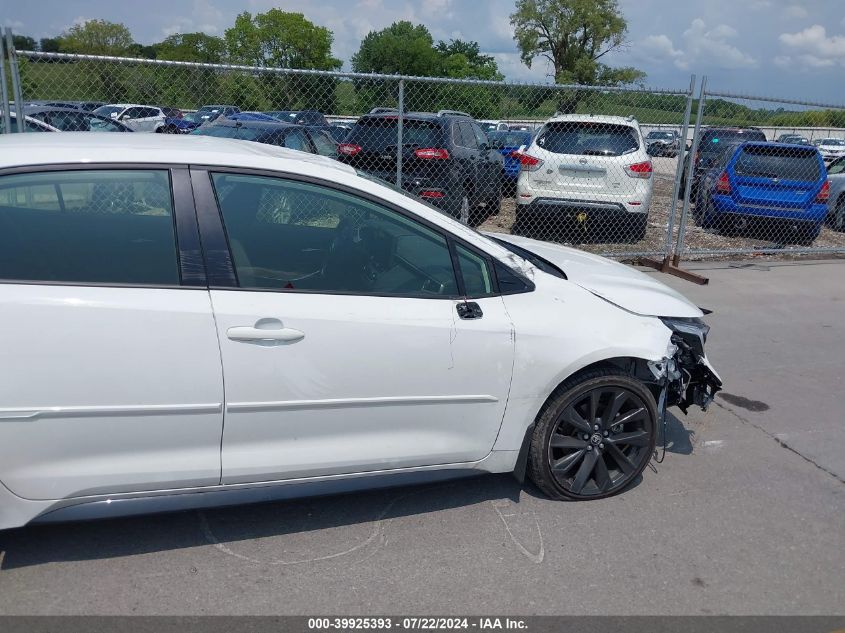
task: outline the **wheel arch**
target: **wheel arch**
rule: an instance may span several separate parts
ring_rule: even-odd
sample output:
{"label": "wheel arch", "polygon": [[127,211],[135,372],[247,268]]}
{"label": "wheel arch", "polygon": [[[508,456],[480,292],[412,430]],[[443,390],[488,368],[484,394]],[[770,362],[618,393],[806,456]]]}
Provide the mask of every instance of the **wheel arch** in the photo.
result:
{"label": "wheel arch", "polygon": [[526,427],[513,472],[514,477],[522,484],[525,480],[527,468],[529,448],[536,423],[548,407],[558,395],[568,384],[582,376],[598,369],[613,370],[640,380],[652,393],[656,401],[659,396],[659,385],[649,380],[651,376],[647,359],[631,356],[618,356],[595,361],[580,368],[571,374],[562,379],[548,395],[539,408],[535,412],[530,424]]}

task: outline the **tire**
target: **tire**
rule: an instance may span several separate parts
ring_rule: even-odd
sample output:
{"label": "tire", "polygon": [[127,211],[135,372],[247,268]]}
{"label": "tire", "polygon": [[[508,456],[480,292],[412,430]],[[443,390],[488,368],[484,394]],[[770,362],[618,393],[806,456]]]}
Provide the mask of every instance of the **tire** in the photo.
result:
{"label": "tire", "polygon": [[[594,369],[568,380],[560,386],[538,416],[529,449],[528,475],[537,487],[550,498],[560,500],[581,500],[605,498],[620,493],[634,482],[649,462],[654,452],[657,436],[657,406],[650,390],[641,382],[614,369]],[[602,418],[611,414],[615,415],[607,424]]]}

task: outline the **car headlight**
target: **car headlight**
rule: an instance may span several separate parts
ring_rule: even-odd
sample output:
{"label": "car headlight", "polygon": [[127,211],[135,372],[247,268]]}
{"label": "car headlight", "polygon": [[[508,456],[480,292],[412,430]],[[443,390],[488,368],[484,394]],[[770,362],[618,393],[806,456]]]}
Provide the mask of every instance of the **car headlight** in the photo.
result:
{"label": "car headlight", "polygon": [[660,317],[660,320],[671,330],[688,344],[698,353],[703,355],[704,351],[704,345],[706,342],[710,327],[699,318],[665,317]]}

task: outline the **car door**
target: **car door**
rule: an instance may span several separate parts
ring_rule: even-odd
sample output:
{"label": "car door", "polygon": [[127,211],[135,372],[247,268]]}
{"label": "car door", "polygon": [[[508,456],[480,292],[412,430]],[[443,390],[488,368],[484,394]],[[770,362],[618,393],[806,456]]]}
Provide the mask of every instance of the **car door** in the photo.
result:
{"label": "car door", "polygon": [[0,323],[0,346],[3,356],[0,384],[0,482],[18,496],[29,499],[50,499],[219,484],[223,386],[219,350],[208,291],[195,263],[199,247],[187,169],[156,168],[90,168],[36,169],[23,173],[0,172]]}
{"label": "car door", "polygon": [[[194,190],[202,206],[200,221],[204,244],[215,253],[211,294],[222,354],[226,389],[226,420],[222,446],[223,483],[238,483],[374,471],[480,460],[490,452],[501,424],[511,378],[514,342],[512,328],[501,298],[488,291],[475,298],[479,318],[465,320],[448,240],[437,231],[397,210],[323,182],[306,182],[289,177],[193,171]],[[491,280],[487,270],[474,272],[466,262],[468,277]],[[226,236],[222,230],[215,200],[219,200]]]}
{"label": "car door", "polygon": [[455,127],[457,131],[455,139],[458,159],[465,182],[471,183],[476,192],[474,199],[469,200],[470,207],[474,207],[477,203],[480,195],[483,195],[483,186],[479,181],[479,157],[478,144],[471,126],[469,122],[461,120],[456,122]]}
{"label": "car door", "polygon": [[141,119],[143,108],[139,107],[130,107],[121,112],[117,119],[122,122],[134,131],[138,132],[143,131],[143,123]]}

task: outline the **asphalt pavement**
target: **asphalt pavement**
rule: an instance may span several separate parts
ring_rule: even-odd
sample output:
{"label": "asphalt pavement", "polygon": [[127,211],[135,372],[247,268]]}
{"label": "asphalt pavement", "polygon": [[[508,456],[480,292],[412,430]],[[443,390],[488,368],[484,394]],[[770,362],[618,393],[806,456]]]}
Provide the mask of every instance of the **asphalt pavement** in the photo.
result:
{"label": "asphalt pavement", "polygon": [[845,359],[845,261],[794,262],[711,263],[688,266],[712,279],[706,287],[652,272],[712,312],[709,355],[725,381],[725,390],[708,412],[676,413],[670,420],[669,449],[662,464],[653,463],[636,485],[618,497],[586,503],[551,502],[504,474],[441,484],[273,504],[84,523],[29,527],[0,533],[0,614],[518,614],[845,614]]}

